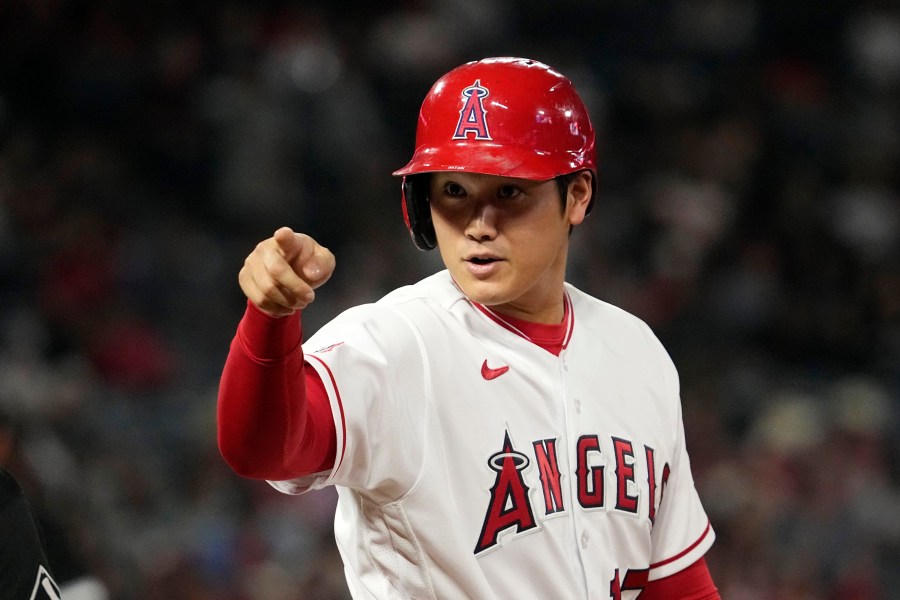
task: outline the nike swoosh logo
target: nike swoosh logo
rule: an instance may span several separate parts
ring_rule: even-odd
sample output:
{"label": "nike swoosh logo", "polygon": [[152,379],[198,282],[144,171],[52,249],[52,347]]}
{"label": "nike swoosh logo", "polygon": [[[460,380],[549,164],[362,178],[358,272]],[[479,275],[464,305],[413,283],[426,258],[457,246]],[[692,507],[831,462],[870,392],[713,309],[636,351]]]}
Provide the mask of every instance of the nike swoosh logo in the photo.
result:
{"label": "nike swoosh logo", "polygon": [[481,373],[482,377],[486,380],[492,380],[504,374],[509,371],[509,366],[507,365],[495,368],[492,368],[488,366],[487,360],[485,360],[481,367]]}

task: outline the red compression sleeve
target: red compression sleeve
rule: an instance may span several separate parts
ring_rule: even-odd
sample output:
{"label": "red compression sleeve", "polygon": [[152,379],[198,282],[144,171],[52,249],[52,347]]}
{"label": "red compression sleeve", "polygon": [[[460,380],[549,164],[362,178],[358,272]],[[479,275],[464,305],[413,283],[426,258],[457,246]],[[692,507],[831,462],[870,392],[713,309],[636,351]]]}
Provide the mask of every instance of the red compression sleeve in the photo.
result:
{"label": "red compression sleeve", "polygon": [[299,313],[283,318],[271,317],[249,303],[233,339],[220,381],[217,413],[218,443],[221,454],[234,471],[245,477],[273,480],[286,480],[329,469],[333,466],[336,450],[336,433],[329,402],[323,383],[314,369],[305,367],[301,345],[301,329]]}
{"label": "red compression sleeve", "polygon": [[639,596],[639,600],[720,600],[720,596],[709,571],[705,559],[701,557],[698,561],[683,570],[668,577],[653,581],[647,583]]}

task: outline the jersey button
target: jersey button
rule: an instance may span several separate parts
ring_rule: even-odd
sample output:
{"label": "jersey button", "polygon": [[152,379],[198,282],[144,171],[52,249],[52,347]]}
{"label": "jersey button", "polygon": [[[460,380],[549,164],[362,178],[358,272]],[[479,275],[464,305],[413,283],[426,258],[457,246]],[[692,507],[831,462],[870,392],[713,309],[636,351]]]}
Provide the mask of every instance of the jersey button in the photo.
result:
{"label": "jersey button", "polygon": [[589,536],[587,532],[588,531],[583,531],[581,537],[581,545],[583,549],[586,549],[588,545],[589,541]]}
{"label": "jersey button", "polygon": [[579,399],[576,398],[573,400],[576,412],[580,414],[581,412],[581,403]]}

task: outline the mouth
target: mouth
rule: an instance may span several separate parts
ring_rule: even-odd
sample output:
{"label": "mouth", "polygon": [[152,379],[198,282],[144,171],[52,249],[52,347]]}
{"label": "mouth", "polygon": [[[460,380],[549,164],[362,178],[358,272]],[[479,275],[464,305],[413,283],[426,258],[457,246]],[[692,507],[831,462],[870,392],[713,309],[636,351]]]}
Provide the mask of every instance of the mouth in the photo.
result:
{"label": "mouth", "polygon": [[495,257],[485,256],[475,256],[465,259],[465,261],[477,265],[485,265],[493,263],[501,260]]}
{"label": "mouth", "polygon": [[497,273],[500,264],[505,260],[493,255],[473,255],[464,258],[464,263],[468,272],[473,276],[478,279],[484,280],[492,277]]}

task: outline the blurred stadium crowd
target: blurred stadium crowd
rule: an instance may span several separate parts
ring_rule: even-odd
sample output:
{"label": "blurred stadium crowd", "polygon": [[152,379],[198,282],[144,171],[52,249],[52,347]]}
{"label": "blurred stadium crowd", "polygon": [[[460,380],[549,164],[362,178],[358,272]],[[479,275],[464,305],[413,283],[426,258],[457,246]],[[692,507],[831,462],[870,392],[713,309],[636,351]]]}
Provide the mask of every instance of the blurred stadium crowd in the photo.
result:
{"label": "blurred stadium crowd", "polygon": [[707,559],[724,599],[733,600],[864,600],[900,598],[900,112],[900,7],[889,1],[653,0],[388,0],[376,3],[9,0],[0,6],[0,463],[16,474],[41,514],[58,582],[71,600],[326,600],[347,598],[331,531],[333,491],[292,498],[229,472],[214,442],[217,379],[244,302],[235,280],[245,254],[282,224],[309,232],[335,252],[339,270],[304,318],[308,332],[347,306],[372,299],[438,269],[438,257],[415,251],[401,220],[398,182],[390,176],[411,154],[418,106],[434,79],[462,61],[495,55],[523,55],[552,64],[575,81],[591,110],[599,133],[600,195],[592,216],[574,235],[570,282],[645,319],[661,337],[680,369],[686,429],[696,481],[719,538]]}

